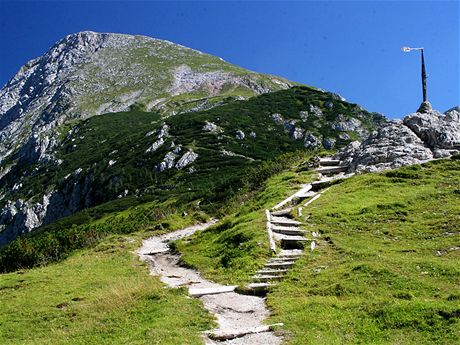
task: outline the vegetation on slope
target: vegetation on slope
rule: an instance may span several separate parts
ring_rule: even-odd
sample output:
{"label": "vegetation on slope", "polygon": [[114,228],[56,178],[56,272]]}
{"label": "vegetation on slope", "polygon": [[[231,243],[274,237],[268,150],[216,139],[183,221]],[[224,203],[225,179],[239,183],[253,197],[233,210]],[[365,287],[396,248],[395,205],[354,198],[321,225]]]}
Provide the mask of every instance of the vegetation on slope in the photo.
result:
{"label": "vegetation on slope", "polygon": [[[117,35],[122,40],[126,40],[126,44],[115,44],[110,47],[105,47],[96,53],[97,58],[88,63],[81,64],[79,74],[85,77],[72,81],[71,86],[83,91],[83,95],[78,99],[78,107],[80,111],[91,114],[96,112],[108,102],[115,100],[122,104],[131,98],[133,94],[140,93],[136,98],[137,104],[142,107],[151,107],[154,102],[163,114],[186,110],[194,106],[220,101],[226,97],[251,97],[257,94],[259,89],[278,90],[296,84],[280,77],[253,72],[227,62],[218,57],[165,41],[138,36],[131,39],[126,35]],[[212,81],[212,75],[220,76],[220,80],[223,89],[202,82],[208,78]],[[184,83],[181,88],[174,88],[176,78]],[[184,68],[181,77],[175,76],[178,68]],[[199,82],[204,83],[200,88],[196,86]]]}
{"label": "vegetation on slope", "polygon": [[[73,231],[70,226],[85,224],[108,213],[151,202],[160,207],[166,203],[183,210],[199,203],[200,210],[210,215],[219,216],[219,210],[248,180],[249,175],[256,182],[266,175],[251,174],[250,169],[263,169],[263,162],[279,158],[283,154],[305,149],[303,139],[292,139],[284,124],[274,121],[272,115],[277,112],[287,121],[294,121],[295,125],[320,137],[337,139],[337,147],[345,145],[350,140],[340,139],[342,132],[332,127],[339,116],[344,119],[359,118],[365,129],[371,129],[384,119],[374,114],[370,114],[353,104],[338,100],[331,94],[304,87],[295,87],[291,89],[260,96],[246,101],[235,102],[206,111],[177,115],[163,121],[159,114],[134,110],[125,113],[109,114],[90,118],[75,125],[56,155],[62,162],[59,166],[49,165],[33,169],[29,166],[15,168],[3,180],[2,191],[5,195],[2,202],[19,199],[42,202],[41,195],[46,192],[57,191],[51,198],[50,215],[45,218],[45,225],[59,217],[65,216],[86,208],[63,221],[69,232],[79,247],[89,241],[74,234],[81,232],[82,228]],[[192,150],[199,155],[195,162],[184,169],[171,168],[161,172],[157,167],[167,154],[178,147],[182,148],[176,160],[188,150]],[[169,136],[165,137],[165,142],[154,152],[146,151],[157,139],[158,132],[166,123],[169,127]],[[308,111],[311,105],[317,106],[324,114],[319,117],[311,113],[305,121],[301,119],[300,111]],[[19,239],[12,245],[15,252],[29,252]],[[18,260],[13,269],[19,265],[32,266],[41,260],[33,259],[24,261]],[[207,132],[203,128],[207,122],[217,124],[218,132]],[[21,174],[25,177],[20,188],[12,188]],[[243,140],[236,139],[237,130],[243,130],[247,134]],[[57,245],[52,245],[45,252],[53,251]],[[61,257],[61,251],[57,251],[52,257]],[[42,247],[46,247],[54,238],[45,242]],[[137,228],[128,224],[129,229],[124,232]],[[349,132],[350,136],[357,136],[356,132]],[[53,228],[44,226],[43,231]],[[68,126],[63,131],[70,131]]]}
{"label": "vegetation on slope", "polygon": [[241,193],[235,196],[230,203],[233,207],[228,208],[226,217],[213,227],[186,240],[179,240],[174,243],[174,248],[182,254],[181,260],[184,265],[199,268],[200,272],[206,277],[225,284],[242,284],[247,283],[256,270],[262,266],[270,254],[266,229],[266,219],[264,210],[270,208],[296,191],[299,185],[311,182],[316,178],[314,172],[301,169],[302,163],[309,159],[309,155],[305,154],[290,162],[286,168],[270,178],[257,193]]}
{"label": "vegetation on slope", "polygon": [[[433,162],[381,173],[357,176],[331,188],[320,198],[304,210],[312,231],[320,231],[325,241],[312,253],[307,253],[298,261],[285,280],[268,295],[268,302],[273,312],[270,322],[284,322],[289,344],[354,344],[358,343],[387,344],[456,344],[460,335],[460,309],[459,305],[460,271],[458,264],[460,252],[458,245],[460,218],[460,161],[453,159]],[[234,265],[226,265],[220,260],[209,260],[223,249],[232,246],[234,233],[241,232],[239,247],[244,248],[253,244],[261,235],[247,226],[237,227],[228,226],[216,228],[198,235],[190,243],[182,242],[178,247],[184,254],[184,261],[204,271],[208,277],[221,281],[240,282],[248,279],[249,275],[262,265],[261,259],[255,265],[251,260],[253,252],[241,249],[233,260]],[[259,211],[259,227],[263,226],[263,207]]]}
{"label": "vegetation on slope", "polygon": [[[85,226],[97,228],[106,222],[112,226],[112,231],[121,234],[109,235],[92,244],[93,247],[67,253],[66,259],[52,265],[0,275],[0,304],[4,305],[0,319],[1,326],[0,343],[17,344],[65,344],[71,342],[77,344],[108,344],[119,343],[142,344],[200,344],[199,332],[213,327],[211,317],[201,309],[197,300],[186,298],[185,289],[173,290],[165,289],[157,278],[147,276],[147,270],[133,253],[140,245],[140,239],[160,232],[179,228],[195,222],[206,215],[197,211],[184,218],[179,210],[172,207],[147,203],[121,212],[104,213],[104,217],[97,219],[87,218]],[[251,223],[251,235],[258,239],[243,249],[251,251],[255,262],[262,262],[269,250],[263,222],[259,222],[259,208],[283,197],[299,183],[309,181],[312,175],[308,172],[297,175],[291,172],[283,173],[310,157],[305,151],[293,154],[285,155],[276,160],[266,162],[246,176],[239,184],[238,192],[222,206],[221,213],[237,213],[236,223],[246,231],[245,223]],[[66,220],[62,220],[42,235],[34,235],[20,239],[33,247],[34,240],[67,230]],[[247,266],[248,262],[238,264],[237,257],[243,248],[235,246],[218,258],[228,257],[227,263],[234,268]],[[126,227],[131,221],[136,232],[124,234]],[[148,219],[149,214],[157,214],[160,218],[156,223]],[[220,226],[225,227],[232,221],[229,216]],[[234,239],[238,237],[238,233],[227,232]]]}
{"label": "vegetation on slope", "polygon": [[[303,139],[292,139],[288,130],[273,119],[272,114],[280,114],[284,120],[295,122],[295,126],[310,132],[319,138],[334,138],[338,148],[350,143],[350,139],[340,139],[340,134],[349,134],[352,139],[359,135],[353,131],[343,132],[332,127],[338,120],[339,116],[345,120],[356,118],[360,120],[364,129],[372,130],[385,119],[381,116],[364,111],[359,106],[338,100],[332,94],[305,87],[295,87],[290,89],[262,95],[245,101],[237,101],[205,111],[177,115],[163,120],[159,114],[137,110],[94,117],[62,129],[63,133],[73,128],[56,155],[62,162],[59,166],[47,165],[33,169],[28,166],[16,167],[3,180],[2,192],[6,194],[3,200],[27,199],[53,189],[63,190],[68,184],[75,183],[82,185],[89,184],[88,198],[92,201],[91,206],[112,200],[128,191],[128,195],[165,195],[169,197],[171,193],[185,195],[208,195],[220,185],[245,174],[244,169],[287,152],[292,152],[304,148]],[[180,156],[190,148],[199,155],[192,166],[196,172],[192,173],[174,168],[160,172],[156,167],[173,148],[181,146]],[[146,151],[157,139],[157,133],[164,124],[169,125],[169,136],[155,152]],[[322,110],[323,116],[310,115],[303,121],[300,111],[309,111],[311,104]],[[209,122],[216,124],[219,129],[215,134],[202,129]],[[25,176],[21,188],[12,189],[19,176]],[[246,134],[243,140],[236,139],[237,130],[243,130]],[[226,156],[222,150],[236,154]],[[333,108],[325,107],[328,102]]]}
{"label": "vegetation on slope", "polygon": [[133,234],[129,236],[114,235],[107,238],[92,249],[77,252],[63,262],[36,269],[0,275],[0,303],[2,310],[0,317],[0,344],[7,344],[116,344],[202,344],[200,333],[213,327],[212,317],[200,306],[199,300],[187,298],[185,289],[165,289],[163,284],[155,277],[149,276],[147,268],[133,253],[140,245],[141,234]]}
{"label": "vegetation on slope", "polygon": [[18,238],[0,251],[0,272],[8,272],[23,268],[27,268],[43,265],[64,259],[76,249],[94,246],[102,239],[110,234],[128,234],[133,232],[154,230],[159,231],[175,230],[188,224],[206,220],[213,216],[222,217],[238,209],[240,203],[254,196],[256,192],[262,188],[270,177],[289,168],[292,164],[307,157],[306,152],[299,152],[281,155],[277,159],[266,161],[245,171],[245,175],[221,185],[214,195],[209,195],[204,199],[190,199],[193,201],[185,201],[184,196],[179,194],[171,194],[168,199],[161,201],[151,201],[147,198],[123,198],[81,211],[29,234]]}
{"label": "vegetation on slope", "polygon": [[[361,343],[384,344],[455,344],[459,335],[459,284],[460,278],[458,245],[460,160],[444,160],[382,173],[357,176],[332,187],[303,212],[309,217],[311,229],[320,231],[324,240],[313,253],[306,253],[288,274],[287,278],[267,296],[273,314],[269,322],[284,322],[288,344],[352,344]],[[198,332],[211,327],[208,316],[202,313],[196,301],[185,298],[185,292],[165,290],[156,278],[147,278],[145,268],[131,252],[139,246],[139,240],[162,228],[153,226],[136,233],[108,236],[92,248],[73,253],[64,261],[41,268],[1,275],[0,300],[4,308],[0,321],[2,328],[0,342],[28,344],[45,343],[152,343],[172,344],[184,342],[199,343]],[[258,267],[262,266],[269,253],[265,229],[264,208],[271,206],[297,189],[298,185],[312,180],[314,176],[300,165],[309,155],[301,155],[282,160],[290,163],[273,169],[268,182],[245,188],[231,198],[221,210],[229,215],[213,228],[195,236],[189,241],[177,241],[174,248],[184,253],[183,262],[201,269],[207,277],[223,282],[244,284]],[[186,220],[175,214],[163,226],[173,229],[197,220],[198,214]]]}

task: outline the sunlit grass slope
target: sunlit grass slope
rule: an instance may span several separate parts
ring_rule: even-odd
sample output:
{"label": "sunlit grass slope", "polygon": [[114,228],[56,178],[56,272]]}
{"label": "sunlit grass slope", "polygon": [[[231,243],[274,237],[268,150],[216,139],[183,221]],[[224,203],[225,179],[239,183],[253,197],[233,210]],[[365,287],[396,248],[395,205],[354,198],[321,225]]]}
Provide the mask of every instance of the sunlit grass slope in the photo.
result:
{"label": "sunlit grass slope", "polygon": [[[186,290],[172,290],[164,288],[157,278],[148,276],[148,271],[134,252],[140,245],[140,240],[151,235],[180,228],[207,219],[207,215],[198,209],[189,208],[187,217],[182,214],[183,210],[171,200],[170,204],[149,202],[121,211],[105,206],[103,218],[92,219],[91,215],[102,211],[87,210],[88,214],[84,215],[85,224],[68,228],[72,219],[65,219],[40,236],[25,237],[22,243],[31,251],[25,255],[36,255],[44,260],[43,265],[57,259],[62,261],[41,267],[0,275],[0,303],[2,310],[0,317],[0,344],[201,344],[200,332],[212,328],[212,317],[203,309],[198,300],[187,298]],[[219,259],[227,262],[228,267],[241,267],[242,271],[233,274],[233,281],[244,281],[244,274],[249,273],[247,262],[261,262],[266,257],[268,245],[263,223],[259,218],[259,209],[285,196],[299,184],[311,180],[311,172],[298,173],[286,171],[309,158],[309,153],[299,152],[271,162],[266,162],[246,176],[241,182],[239,191],[226,205],[221,205],[221,213],[236,214],[236,219],[227,218],[220,227],[237,224],[247,232],[242,238],[256,237],[256,241],[246,245],[229,248]],[[67,251],[60,241],[65,239],[64,244],[74,239],[83,239],[91,248]],[[48,258],[52,253],[47,249],[62,250],[64,254],[58,258]],[[239,233],[230,229],[222,242],[230,238],[239,238]],[[204,264],[214,261],[208,257]],[[209,276],[212,265],[205,273]]]}
{"label": "sunlit grass slope", "polygon": [[[443,160],[381,173],[357,176],[331,187],[324,195],[304,210],[304,216],[309,216],[307,229],[321,232],[323,241],[313,253],[307,252],[288,274],[287,278],[268,294],[268,303],[274,314],[268,322],[283,322],[288,344],[457,344],[460,337],[460,174],[460,160]],[[190,243],[181,243],[177,246],[184,254],[184,262],[199,268],[209,277],[221,281],[245,283],[256,268],[260,268],[268,254],[268,247],[257,248],[257,243],[266,236],[263,209],[282,199],[289,191],[291,181],[298,185],[304,174],[292,170],[272,179],[268,186],[252,203],[242,206],[240,213],[218,227],[198,235]]]}
{"label": "sunlit grass slope", "polygon": [[289,344],[457,344],[460,337],[460,208],[460,160],[444,160],[383,173],[358,176],[333,187],[307,209],[312,230],[318,228],[329,242],[313,253],[309,253],[297,263],[287,279],[269,295],[269,303],[274,312],[273,321],[283,321],[292,335]]}
{"label": "sunlit grass slope", "polygon": [[271,177],[257,193],[242,193],[235,196],[230,205],[227,216],[217,225],[202,233],[198,233],[190,239],[175,242],[176,249],[183,254],[181,259],[184,264],[198,269],[207,277],[226,284],[242,284],[247,283],[256,270],[261,267],[270,255],[266,226],[265,209],[269,209],[282,200],[295,192],[301,184],[309,183],[317,176],[311,171],[302,170],[302,163],[309,159],[310,154],[298,155],[297,160],[292,160],[285,170]]}
{"label": "sunlit grass slope", "polygon": [[113,235],[106,239],[93,249],[80,251],[61,263],[50,265],[46,267],[0,275],[0,344],[197,344],[201,344],[200,332],[212,327],[212,318],[202,309],[198,300],[188,298],[184,290],[165,289],[158,279],[148,275],[148,270],[132,252],[140,246],[140,235],[129,236]]}

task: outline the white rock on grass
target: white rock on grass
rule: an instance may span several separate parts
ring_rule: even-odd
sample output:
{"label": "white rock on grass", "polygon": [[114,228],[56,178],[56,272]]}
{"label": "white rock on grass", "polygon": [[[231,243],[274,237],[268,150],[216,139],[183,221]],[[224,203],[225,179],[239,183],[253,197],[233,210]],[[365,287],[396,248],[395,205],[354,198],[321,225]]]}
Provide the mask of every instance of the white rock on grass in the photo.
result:
{"label": "white rock on grass", "polygon": [[241,130],[237,130],[235,135],[236,139],[241,140],[243,140],[245,137],[245,133]]}
{"label": "white rock on grass", "polygon": [[315,116],[317,117],[321,117],[323,116],[323,112],[322,111],[319,107],[312,104],[310,104],[310,113]]}
{"label": "white rock on grass", "polygon": [[176,164],[175,166],[177,169],[181,169],[191,164],[198,158],[198,154],[194,152],[191,150],[190,150],[184,154],[179,160]]}
{"label": "white rock on grass", "polygon": [[303,122],[306,122],[308,119],[308,115],[309,115],[308,111],[300,111],[300,117]]}
{"label": "white rock on grass", "polygon": [[317,148],[321,146],[321,139],[317,137],[313,134],[311,132],[307,132],[305,133],[304,142],[304,147],[307,148],[313,149]]}
{"label": "white rock on grass", "polygon": [[172,152],[168,152],[163,159],[163,161],[159,163],[156,167],[156,170],[162,172],[168,169],[170,169],[174,167],[175,160],[177,156]]}
{"label": "white rock on grass", "polygon": [[205,123],[202,129],[205,131],[209,132],[214,133],[220,132],[219,128],[215,123],[211,122],[205,121]]}
{"label": "white rock on grass", "polygon": [[151,152],[155,152],[157,149],[163,145],[165,141],[164,138],[161,138],[159,139],[153,143],[151,144],[153,145],[149,146],[145,152],[147,153]]}
{"label": "white rock on grass", "polygon": [[279,124],[283,124],[284,122],[284,120],[281,114],[277,113],[275,113],[271,115],[272,120]]}

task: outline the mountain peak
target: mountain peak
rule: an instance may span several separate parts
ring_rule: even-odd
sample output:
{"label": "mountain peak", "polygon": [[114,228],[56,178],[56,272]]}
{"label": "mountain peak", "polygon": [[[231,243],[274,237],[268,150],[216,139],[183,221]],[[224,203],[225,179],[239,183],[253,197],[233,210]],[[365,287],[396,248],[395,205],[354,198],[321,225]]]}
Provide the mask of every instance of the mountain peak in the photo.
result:
{"label": "mountain peak", "polygon": [[[68,35],[56,43],[42,56],[26,63],[0,92],[0,164],[14,152],[16,159],[36,160],[47,159],[52,141],[37,143],[36,134],[53,131],[69,120],[82,119],[101,114],[128,110],[134,106],[150,111],[158,111],[166,115],[198,108],[202,109],[211,107],[226,97],[241,97],[246,98],[263,93],[288,88],[293,84],[282,78],[255,73],[228,63],[217,57],[199,52],[170,42],[152,38],[146,36],[84,31]],[[26,146],[28,152],[22,152]]]}

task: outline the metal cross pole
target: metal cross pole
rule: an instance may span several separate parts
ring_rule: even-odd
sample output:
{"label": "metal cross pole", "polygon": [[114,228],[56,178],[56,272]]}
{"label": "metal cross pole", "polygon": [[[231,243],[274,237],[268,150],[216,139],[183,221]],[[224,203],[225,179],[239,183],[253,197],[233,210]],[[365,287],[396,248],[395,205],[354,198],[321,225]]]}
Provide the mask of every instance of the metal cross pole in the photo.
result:
{"label": "metal cross pole", "polygon": [[423,102],[425,102],[427,101],[426,88],[426,74],[424,58],[424,50],[422,47],[421,52],[421,65],[422,63],[421,70],[422,84]]}
{"label": "metal cross pole", "polygon": [[403,52],[408,52],[412,51],[417,50],[421,51],[421,70],[422,84],[422,88],[423,102],[427,101],[426,79],[427,79],[425,66],[424,55],[424,49],[423,47],[417,48],[407,47],[403,47],[401,48]]}

